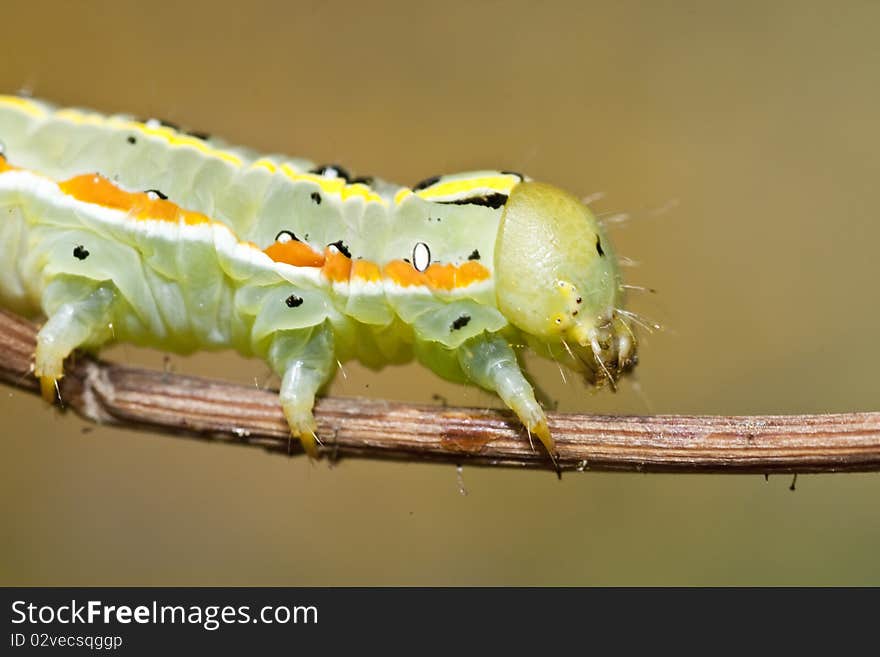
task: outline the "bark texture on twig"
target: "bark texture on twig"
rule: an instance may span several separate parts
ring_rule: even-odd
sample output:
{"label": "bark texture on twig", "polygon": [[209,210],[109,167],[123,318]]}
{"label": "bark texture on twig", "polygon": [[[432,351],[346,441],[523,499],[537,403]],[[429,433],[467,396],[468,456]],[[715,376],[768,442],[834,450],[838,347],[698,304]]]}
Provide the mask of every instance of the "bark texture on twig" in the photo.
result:
{"label": "bark texture on twig", "polygon": [[[549,422],[558,446],[558,463],[561,470],[615,470],[619,471],[757,473],[860,471],[880,471],[880,412],[842,414],[734,417],[722,416],[601,416],[577,414],[550,414]],[[84,356],[69,364],[60,389],[65,404],[90,421],[177,435],[194,436],[261,447],[283,453],[300,452],[297,441],[291,442],[275,392],[223,382],[127,367]],[[362,398],[323,398],[315,408],[324,455],[547,468],[555,467],[542,448],[532,449],[520,424],[506,411],[416,405]],[[31,372],[36,330],[32,324],[0,310],[0,381],[39,394],[39,387]]]}

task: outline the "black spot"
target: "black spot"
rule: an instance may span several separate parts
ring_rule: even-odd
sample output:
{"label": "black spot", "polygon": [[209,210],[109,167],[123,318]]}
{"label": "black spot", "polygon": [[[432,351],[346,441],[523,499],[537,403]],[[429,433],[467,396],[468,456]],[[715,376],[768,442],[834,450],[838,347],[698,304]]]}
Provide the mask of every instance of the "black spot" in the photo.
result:
{"label": "black spot", "polygon": [[426,188],[431,186],[435,184],[440,180],[441,176],[432,176],[421,181],[411,188],[414,191],[418,191]]}
{"label": "black spot", "polygon": [[168,196],[159,190],[157,189],[149,189],[144,192],[148,194],[152,193],[159,197],[159,199],[163,200],[167,200]]}
{"label": "black spot", "polygon": [[300,241],[298,237],[291,231],[285,230],[281,230],[275,237],[275,242],[278,242],[282,236],[288,236],[291,240],[296,241]]}
{"label": "black spot", "polygon": [[468,256],[468,260],[480,260],[481,258],[479,251],[476,249]]}
{"label": "black spot", "polygon": [[137,142],[137,140],[135,136],[130,135],[130,136],[127,137],[127,142],[132,145],[136,144]]}
{"label": "black spot", "polygon": [[317,192],[312,192],[310,196],[311,199],[315,204],[320,205],[322,201],[322,199],[321,195]]}
{"label": "black spot", "polygon": [[301,306],[303,303],[303,299],[294,294],[292,294],[285,299],[286,305],[290,308],[295,308]]}
{"label": "black spot", "polygon": [[350,176],[347,170],[339,165],[335,164],[323,164],[311,170],[310,173],[316,174],[326,178],[334,179],[337,178],[341,178],[348,182],[350,178]]}
{"label": "black spot", "polygon": [[350,184],[362,184],[370,186],[374,183],[374,176],[360,176],[362,177],[357,177],[350,180]]}
{"label": "black spot", "polygon": [[493,193],[484,195],[450,201],[440,201],[439,203],[445,204],[466,205],[470,204],[475,205],[484,206],[495,209],[502,207],[508,201],[508,195],[501,193]]}
{"label": "black spot", "polygon": [[348,248],[345,244],[343,240],[339,240],[331,243],[327,246],[335,246],[339,252],[347,258],[351,259],[351,254]]}
{"label": "black spot", "polygon": [[501,174],[506,175],[512,175],[517,177],[521,180],[524,180],[524,175],[518,172],[505,170],[504,171],[500,171]]}
{"label": "black spot", "polygon": [[187,130],[185,133],[188,136],[205,141],[210,140],[210,134],[202,131]]}
{"label": "black spot", "polygon": [[463,314],[456,319],[455,319],[451,325],[450,330],[458,330],[466,326],[470,322],[471,318],[468,314]]}
{"label": "black spot", "polygon": [[579,297],[576,300],[577,305],[582,303],[582,299],[583,298]]}
{"label": "black spot", "polygon": [[599,236],[597,234],[596,241],[596,250],[600,257],[605,255],[604,251],[601,245],[601,240]]}
{"label": "black spot", "polygon": [[73,256],[81,261],[87,259],[90,253],[83,245],[79,245],[74,248],[73,252]]}
{"label": "black spot", "polygon": [[403,258],[403,261],[409,264],[411,264],[411,263],[410,259],[406,258]]}

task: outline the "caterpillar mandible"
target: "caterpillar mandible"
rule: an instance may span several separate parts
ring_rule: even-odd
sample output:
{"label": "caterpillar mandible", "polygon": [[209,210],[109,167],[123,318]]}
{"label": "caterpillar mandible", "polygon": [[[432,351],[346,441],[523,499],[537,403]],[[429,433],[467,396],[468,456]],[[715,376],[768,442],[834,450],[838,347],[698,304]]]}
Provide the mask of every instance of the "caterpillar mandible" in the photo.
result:
{"label": "caterpillar mandible", "polygon": [[34,366],[45,399],[54,401],[65,358],[76,348],[95,349],[114,339],[179,352],[227,348],[264,359],[281,378],[280,401],[292,433],[310,455],[317,455],[316,423],[312,411],[317,392],[331,379],[338,362],[356,358],[371,366],[415,358],[442,377],[494,391],[553,456],[555,448],[545,415],[518,362],[518,350],[526,346],[581,373],[589,384],[613,383],[636,363],[636,339],[623,308],[623,289],[616,256],[602,226],[580,200],[557,188],[509,171],[480,171],[433,177],[409,188],[372,178],[352,178],[343,168],[275,155],[263,156],[163,122],[56,107],[28,98],[0,95],[0,304],[20,313],[47,317],[38,335]]}

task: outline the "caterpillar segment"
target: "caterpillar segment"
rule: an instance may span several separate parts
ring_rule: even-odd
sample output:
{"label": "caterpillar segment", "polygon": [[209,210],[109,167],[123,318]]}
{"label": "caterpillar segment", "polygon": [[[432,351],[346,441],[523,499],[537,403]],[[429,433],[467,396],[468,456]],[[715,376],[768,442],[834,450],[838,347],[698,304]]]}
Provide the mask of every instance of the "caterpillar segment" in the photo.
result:
{"label": "caterpillar segment", "polygon": [[497,394],[553,456],[556,450],[547,420],[519,363],[519,347],[525,344],[579,372],[590,385],[613,384],[636,363],[636,339],[623,309],[623,287],[611,243],[587,207],[568,193],[509,171],[482,171],[436,176],[409,188],[372,178],[353,178],[341,167],[280,156],[263,156],[162,122],[55,107],[35,100],[0,95],[0,304],[21,313],[47,318],[38,335],[34,372],[48,401],[56,397],[65,359],[77,348],[96,349],[114,339],[176,352],[229,348],[264,359],[281,378],[280,401],[292,433],[312,457],[318,454],[317,426],[312,411],[316,395],[333,376],[338,362],[355,358],[374,368],[415,358],[444,378],[481,387]]}

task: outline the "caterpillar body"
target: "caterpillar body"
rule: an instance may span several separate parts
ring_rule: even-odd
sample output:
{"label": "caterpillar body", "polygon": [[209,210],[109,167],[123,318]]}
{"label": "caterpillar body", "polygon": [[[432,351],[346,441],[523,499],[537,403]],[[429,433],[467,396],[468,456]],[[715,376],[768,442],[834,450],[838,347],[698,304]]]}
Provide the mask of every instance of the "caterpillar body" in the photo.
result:
{"label": "caterpillar body", "polygon": [[581,201],[561,190],[508,171],[484,171],[438,176],[408,188],[371,178],[351,178],[344,169],[276,155],[264,156],[162,122],[62,108],[26,98],[0,95],[0,304],[21,313],[47,317],[38,335],[34,369],[46,398],[54,401],[65,358],[76,348],[94,349],[114,339],[179,352],[227,348],[265,359],[281,379],[280,400],[292,433],[312,456],[317,453],[316,423],[311,412],[317,392],[332,377],[338,362],[356,358],[373,367],[414,357],[442,377],[493,390],[553,455],[555,448],[544,413],[518,363],[518,351],[525,345],[580,372],[590,384],[613,383],[635,363],[636,340],[622,308],[623,290],[616,257],[601,225]]}

